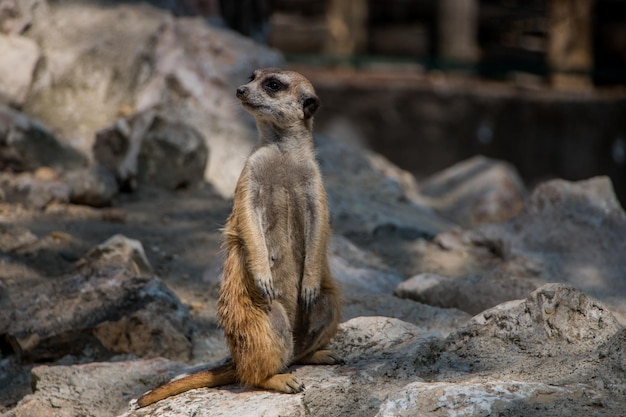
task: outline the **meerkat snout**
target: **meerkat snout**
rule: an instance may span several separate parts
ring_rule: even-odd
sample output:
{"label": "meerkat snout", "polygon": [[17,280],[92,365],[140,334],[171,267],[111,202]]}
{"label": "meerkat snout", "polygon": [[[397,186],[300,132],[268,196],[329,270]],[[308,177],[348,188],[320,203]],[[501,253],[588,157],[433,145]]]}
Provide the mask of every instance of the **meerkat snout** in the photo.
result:
{"label": "meerkat snout", "polygon": [[247,95],[248,91],[248,87],[244,86],[241,86],[237,88],[236,93],[236,97],[241,99],[245,97]]}

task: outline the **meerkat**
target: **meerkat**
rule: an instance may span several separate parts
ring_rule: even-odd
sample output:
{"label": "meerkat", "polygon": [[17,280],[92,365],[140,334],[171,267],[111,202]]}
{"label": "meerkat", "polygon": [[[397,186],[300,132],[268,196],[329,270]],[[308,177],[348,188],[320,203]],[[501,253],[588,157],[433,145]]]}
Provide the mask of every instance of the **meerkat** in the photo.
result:
{"label": "meerkat", "polygon": [[224,365],[170,382],[143,395],[137,402],[141,407],[194,388],[211,387],[237,383],[247,386],[287,393],[298,393],[304,389],[303,383],[293,374],[285,373],[291,364],[337,364],[342,362],[336,353],[325,348],[337,331],[340,314],[340,305],[338,289],[331,275],[327,257],[327,246],[331,234],[326,194],[313,146],[313,116],[321,103],[308,79],[297,73],[273,68],[255,70],[248,83],[237,88],[236,94],[243,106],[255,119],[259,135],[259,145],[246,161],[236,187],[232,210],[224,230],[225,261],[218,303],[218,315],[225,334],[232,360]]}

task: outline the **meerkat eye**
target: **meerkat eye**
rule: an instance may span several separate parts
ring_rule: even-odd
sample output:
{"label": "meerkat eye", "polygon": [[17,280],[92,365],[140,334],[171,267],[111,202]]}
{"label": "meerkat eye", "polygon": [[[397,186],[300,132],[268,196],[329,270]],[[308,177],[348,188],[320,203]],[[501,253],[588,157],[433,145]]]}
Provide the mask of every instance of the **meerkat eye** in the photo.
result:
{"label": "meerkat eye", "polygon": [[255,78],[255,74],[253,72],[248,78],[248,82],[250,82],[254,81]]}
{"label": "meerkat eye", "polygon": [[267,80],[264,84],[265,89],[270,92],[276,92],[281,90],[285,88],[285,87],[282,83],[275,79],[272,78]]}

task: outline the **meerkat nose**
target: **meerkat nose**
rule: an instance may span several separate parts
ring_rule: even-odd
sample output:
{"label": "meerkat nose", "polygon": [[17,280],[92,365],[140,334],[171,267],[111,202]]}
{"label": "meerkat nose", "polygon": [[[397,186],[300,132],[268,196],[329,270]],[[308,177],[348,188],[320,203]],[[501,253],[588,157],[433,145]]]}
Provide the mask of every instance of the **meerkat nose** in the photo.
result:
{"label": "meerkat nose", "polygon": [[245,86],[240,86],[236,91],[236,95],[238,98],[242,98],[247,95],[248,91],[248,88]]}

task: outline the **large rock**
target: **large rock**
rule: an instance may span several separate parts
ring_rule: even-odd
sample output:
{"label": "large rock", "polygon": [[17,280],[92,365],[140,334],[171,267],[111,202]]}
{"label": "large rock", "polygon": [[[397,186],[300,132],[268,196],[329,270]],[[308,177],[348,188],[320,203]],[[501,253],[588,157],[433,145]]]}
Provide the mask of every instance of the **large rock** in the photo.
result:
{"label": "large rock", "polygon": [[623,255],[626,251],[626,215],[618,203],[608,179],[602,177],[578,182],[555,180],[540,184],[531,195],[521,213],[507,223],[486,225],[470,231],[452,230],[440,234],[431,241],[401,246],[406,251],[408,259],[415,259],[411,267],[413,277],[398,288],[396,294],[436,306],[460,308],[474,314],[504,301],[520,298],[543,283],[554,282],[569,283],[601,299],[623,318],[626,310],[623,306],[626,299],[626,259]]}
{"label": "large rock", "polygon": [[212,183],[222,195],[231,197],[245,160],[256,141],[256,133],[251,118],[242,110],[234,97],[235,88],[246,81],[255,68],[285,65],[280,53],[227,30],[212,28],[202,19],[167,19],[155,35],[150,60],[152,64],[150,76],[142,83],[136,97],[135,106],[139,111],[160,105],[167,109],[171,115],[194,126],[205,138],[211,151],[204,177]]}
{"label": "large rock", "polygon": [[120,116],[138,113],[157,107],[174,120],[190,125],[204,137],[211,152],[204,175],[223,196],[231,196],[246,157],[254,144],[256,134],[251,120],[235,102],[234,89],[243,83],[255,68],[282,65],[284,61],[280,53],[227,30],[210,27],[203,19],[175,18],[165,11],[145,5],[132,4],[97,7],[84,2],[53,2],[45,19],[37,19],[28,35],[40,45],[46,65],[38,74],[24,107],[25,111],[36,116],[86,154],[91,152],[96,132],[114,123]]}
{"label": "large rock", "polygon": [[[411,416],[438,417],[465,416],[470,417],[513,416],[586,416],[593,415],[593,403],[601,398],[601,394],[591,386],[580,384],[564,387],[536,382],[494,381],[492,382],[431,383],[416,382],[408,385],[403,389],[390,395],[383,403],[375,417],[407,417]],[[588,398],[588,405],[580,409],[570,405],[572,398]]]}
{"label": "large rock", "polygon": [[360,243],[365,243],[370,240],[388,237],[404,239],[415,239],[421,237],[431,237],[452,227],[452,223],[444,219],[422,204],[412,184],[401,175],[400,170],[376,155],[364,149],[347,143],[335,142],[319,136],[316,140],[316,148],[328,195],[333,227],[339,233],[355,240]]}
{"label": "large rock", "polygon": [[111,126],[97,132],[96,139],[93,150],[94,159],[113,172],[124,188],[135,189],[139,183],[154,185],[172,190],[194,186],[203,180],[209,152],[205,140],[197,130],[183,122],[171,120],[161,112],[147,110],[128,119],[120,119]]}
{"label": "large rock", "polygon": [[304,394],[287,395],[271,392],[230,387],[219,389],[197,389],[162,401],[142,409],[134,409],[122,415],[126,417],[153,416],[165,415],[172,416],[184,416],[193,413],[199,417],[228,415],[251,416],[294,416],[317,415],[331,416],[360,415],[373,415],[381,402],[390,392],[403,386],[403,382],[415,375],[413,362],[417,360],[428,361],[432,354],[431,347],[435,340],[433,335],[411,324],[384,317],[356,318],[340,325],[339,334],[331,346],[347,361],[345,366],[306,366],[292,369],[307,386]]}
{"label": "large rock", "polygon": [[35,367],[32,371],[33,393],[25,396],[15,408],[2,415],[6,417],[43,417],[47,416],[70,417],[85,415],[96,417],[109,417],[123,413],[130,399],[139,395],[145,390],[143,383],[149,384],[158,383],[154,377],[160,372],[169,371],[173,372],[182,369],[182,364],[159,359],[137,361],[97,362],[72,366],[64,365],[49,366],[45,365]]}
{"label": "large rock", "polygon": [[70,200],[71,189],[67,184],[57,179],[44,179],[30,173],[14,174],[0,173],[0,201],[16,205],[21,205],[28,208],[43,209],[52,204],[57,203],[68,203]]}
{"label": "large rock", "polygon": [[440,416],[454,414],[487,416],[502,413],[506,415],[563,415],[582,416],[593,415],[599,406],[605,416],[620,416],[626,412],[626,404],[618,399],[626,390],[623,354],[626,347],[623,328],[605,306],[578,290],[563,284],[548,284],[533,292],[527,299],[508,302],[486,311],[475,317],[463,327],[449,336],[439,356],[421,376],[429,384],[412,384],[390,397],[382,407],[380,416],[393,415],[407,415],[418,406],[425,406],[425,415]]}
{"label": "large rock", "polygon": [[115,177],[112,173],[101,166],[96,165],[91,167],[69,171],[62,177],[62,181],[68,185],[70,190],[70,194],[69,199],[71,203],[99,207],[108,206],[112,204],[118,192],[119,188]]}
{"label": "large rock", "polygon": [[47,0],[12,0],[10,1],[4,1],[0,10],[0,32],[3,33],[17,35],[23,33],[31,27],[36,16],[45,15],[48,8]]}
{"label": "large rock", "polygon": [[34,298],[29,294],[19,293],[11,296],[15,309],[9,312],[10,320],[7,328],[0,329],[0,333],[9,341],[14,351],[22,358],[34,361],[53,360],[69,354],[79,355],[90,349],[94,358],[108,357],[115,353],[132,353],[139,356],[150,357],[166,355],[172,358],[188,359],[191,351],[190,335],[191,331],[188,312],[172,292],[159,280],[152,276],[151,270],[140,243],[117,235],[95,248],[79,261],[78,271],[57,282],[43,283],[33,289]]}
{"label": "large rock", "polygon": [[347,362],[341,366],[305,366],[293,370],[307,385],[306,393],[289,396],[237,387],[221,389],[199,389],[173,397],[143,409],[129,411],[123,416],[195,415],[284,415],[297,416],[312,415],[341,416],[345,415],[382,416],[425,415],[430,416],[469,415],[488,416],[501,413],[505,415],[563,415],[586,416],[599,406],[605,416],[623,416],[626,406],[620,399],[626,387],[623,380],[626,370],[624,359],[626,341],[624,329],[602,305],[573,288],[560,285],[548,285],[535,292],[527,299],[503,304],[474,318],[445,341],[411,324],[385,317],[360,317],[341,324],[337,338],[330,344]]}
{"label": "large rock", "polygon": [[471,314],[477,314],[500,303],[513,299],[524,298],[538,286],[535,281],[513,276],[505,273],[494,274],[469,275],[455,278],[429,273],[423,273],[410,278],[399,284],[393,293],[399,297],[411,299],[423,303],[439,307],[460,309]]}
{"label": "large rock", "polygon": [[504,241],[510,258],[525,257],[541,267],[542,278],[546,281],[567,282],[600,297],[626,296],[626,259],[624,255],[626,251],[626,215],[615,195],[610,180],[606,177],[597,177],[585,181],[573,182],[555,180],[543,183],[536,188],[522,213],[502,228],[487,227],[482,231],[489,239]]}
{"label": "large rock", "polygon": [[[515,300],[501,304],[476,316],[460,329],[449,337],[447,351],[455,355],[464,362],[469,363],[469,356],[480,356],[483,360],[479,367],[486,370],[489,363],[498,364],[499,368],[506,364],[514,365],[519,357],[550,358],[565,356],[589,355],[588,359],[598,359],[591,352],[598,350],[601,345],[607,342],[623,328],[604,305],[581,291],[564,284],[546,284],[535,291],[524,300]],[[564,367],[574,371],[580,364],[571,362],[565,365],[553,363],[552,372]],[[504,346],[509,354],[505,356],[492,356],[496,351]],[[524,369],[523,374],[527,377],[532,377],[532,372]],[[505,368],[498,372],[507,372]],[[582,368],[575,372],[584,372]],[[457,372],[451,368],[449,372]]]}
{"label": "large rock", "polygon": [[30,39],[14,35],[4,35],[0,33],[0,72],[0,102],[4,102],[11,105],[19,106],[23,105],[30,90],[36,68],[41,56],[38,45]]}
{"label": "large rock", "polygon": [[83,167],[87,163],[87,159],[79,152],[73,148],[61,142],[49,129],[33,119],[23,114],[5,107],[0,107],[0,171],[8,170],[17,172],[28,171],[33,171],[40,167],[45,166],[56,168],[71,169]]}
{"label": "large rock", "polygon": [[472,228],[485,223],[502,223],[516,216],[523,207],[526,191],[523,182],[514,167],[507,163],[477,156],[454,165],[420,182],[419,192],[427,199],[429,205],[444,217],[451,220],[465,228]]}
{"label": "large rock", "polygon": [[367,294],[390,293],[402,280],[398,273],[384,264],[376,255],[357,247],[349,239],[335,234],[331,242],[329,262],[332,274],[343,292],[349,294]]}

